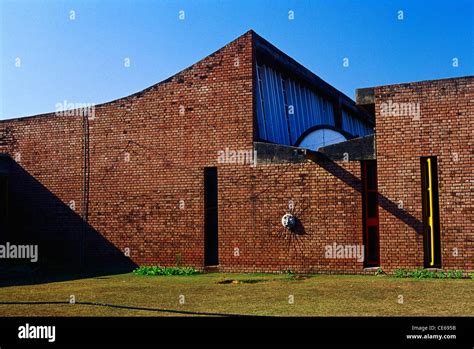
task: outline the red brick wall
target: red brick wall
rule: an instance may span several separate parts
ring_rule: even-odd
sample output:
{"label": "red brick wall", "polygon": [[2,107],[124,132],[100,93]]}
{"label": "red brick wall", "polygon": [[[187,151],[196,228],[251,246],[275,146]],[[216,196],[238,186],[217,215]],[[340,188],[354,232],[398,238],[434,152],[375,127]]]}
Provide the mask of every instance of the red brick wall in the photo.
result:
{"label": "red brick wall", "polygon": [[[17,120],[0,122],[0,152],[9,153],[17,162],[11,161],[9,181],[9,220],[11,227],[10,232],[1,232],[0,237],[2,241],[40,244],[40,262],[56,264],[77,261],[79,257],[78,252],[79,235],[82,230],[81,218],[79,217],[82,187],[82,153],[81,120],[77,118],[58,116],[52,114]],[[75,205],[75,210],[71,209],[71,200]]]}
{"label": "red brick wall", "polygon": [[[408,268],[423,267],[423,237],[420,231],[422,218],[421,183],[420,156],[438,156],[440,222],[442,259],[442,267],[446,269],[474,270],[474,211],[473,207],[474,177],[473,137],[474,123],[473,113],[474,97],[474,78],[451,79],[376,87],[375,95],[378,177],[380,195],[386,207],[380,209],[381,253],[381,265],[386,271],[403,267]],[[383,116],[381,108],[384,102],[386,107],[390,101],[394,103],[419,103],[421,113],[418,118],[416,114],[408,115],[397,115],[395,108],[390,115]]]}
{"label": "red brick wall", "polygon": [[[179,260],[184,265],[203,266],[203,167],[217,165],[217,151],[226,147],[237,149],[251,149],[253,144],[252,33],[247,33],[208,57],[164,82],[133,96],[95,107],[95,119],[89,121],[90,156],[89,225],[86,251],[97,255],[130,249],[130,259],[136,264],[174,264]],[[4,140],[0,152],[20,153],[22,167],[65,205],[74,200],[76,204],[76,213],[81,214],[83,147],[82,119],[78,117],[49,115],[0,122],[0,133]],[[33,236],[46,235],[60,236],[62,232],[54,211],[45,209],[44,214],[50,216],[47,226],[45,222],[37,222],[36,227],[20,227]],[[48,206],[60,205],[52,196],[44,194]],[[75,227],[72,235],[79,236],[81,227]],[[103,237],[115,247],[105,246]],[[179,208],[180,199],[184,201],[184,209]],[[28,194],[22,193],[21,197],[26,198]]]}
{"label": "red brick wall", "polygon": [[[97,120],[91,123],[91,164],[98,164],[91,167],[91,224],[122,250],[127,247],[131,249],[131,258],[138,264],[176,264],[203,266],[203,167],[216,165],[218,150],[228,146],[232,148],[251,148],[253,139],[252,82],[252,48],[251,35],[247,34],[174,77],[171,81],[159,85],[140,96],[124,103],[117,102],[99,109]],[[130,155],[130,162],[124,161],[126,153]],[[184,209],[179,208],[180,199],[184,201]],[[180,107],[184,109],[184,115],[180,114]]]}
{"label": "red brick wall", "polygon": [[[309,161],[303,164],[260,165],[256,168],[245,165],[218,163],[218,150],[253,150],[253,56],[252,33],[247,33],[227,46],[165,82],[133,96],[98,106],[93,120],[89,120],[89,209],[86,248],[88,265],[95,264],[95,257],[113,257],[129,248],[131,262],[136,264],[187,265],[202,267],[204,263],[203,170],[204,166],[217,166],[219,179],[219,253],[221,269],[228,271],[360,271],[362,264],[354,259],[325,259],[325,246],[329,244],[362,244],[361,225],[359,163],[337,164],[332,163],[316,164]],[[83,181],[83,122],[81,117],[50,115],[1,122],[4,144],[0,150],[12,154],[21,153],[20,169],[26,170],[23,176],[39,181],[33,191],[17,183],[14,195],[18,198],[18,206],[35,196],[34,205],[43,207],[40,215],[48,217],[46,223],[36,216],[31,226],[17,226],[27,237],[40,243],[40,250],[45,245],[53,246],[50,253],[55,256],[66,242],[61,240],[67,235],[70,259],[75,260],[82,229],[80,221]],[[285,231],[281,224],[281,218],[288,210],[289,200],[293,200],[296,213],[304,227],[304,234],[296,236]],[[67,209],[71,199],[76,203],[75,212]],[[35,208],[31,209],[23,215],[31,216]],[[181,199],[185,208],[179,208]]]}
{"label": "red brick wall", "polygon": [[[78,259],[82,233],[86,235],[86,261],[89,266],[99,265],[98,260],[116,263],[204,266],[204,209],[203,168],[217,165],[219,181],[219,255],[221,271],[363,272],[363,263],[353,258],[325,258],[327,245],[362,245],[360,162],[309,161],[298,164],[259,164],[256,168],[246,165],[218,163],[218,152],[227,149],[238,151],[253,149],[254,122],[253,91],[253,56],[252,33],[247,33],[215,53],[169,79],[138,94],[96,107],[94,120],[89,120],[89,191],[88,226],[82,225],[83,167],[83,121],[81,117],[49,115],[0,122],[0,151],[22,156],[11,175],[15,233],[9,237],[40,242],[40,257],[49,262],[62,258],[75,263]],[[472,269],[472,133],[472,78],[376,88],[377,105],[390,98],[395,101],[415,98],[421,102],[422,122],[416,126],[405,118],[377,118],[377,149],[379,162],[381,262],[384,269],[422,266],[422,239],[415,231],[421,217],[419,155],[439,155],[441,220],[444,267]],[[288,232],[281,226],[281,218],[289,209],[290,199],[294,204],[294,212],[302,224],[297,235]],[[453,247],[459,248],[460,257],[449,257]],[[455,150],[461,159],[456,163],[449,160]],[[131,254],[124,260],[116,258],[128,250]],[[75,201],[75,211],[68,208],[71,201]],[[403,199],[403,210],[396,205]],[[410,146],[400,145],[400,139]]]}
{"label": "red brick wall", "polygon": [[[343,245],[362,245],[362,221],[360,183],[360,166],[358,162],[336,163],[329,161],[319,163],[309,162],[298,164],[262,164],[253,169],[245,165],[221,167],[220,196],[221,205],[220,226],[221,249],[220,254],[221,269],[227,271],[254,271],[334,272],[357,273],[362,272],[363,264],[354,258],[326,258],[325,246],[334,244]],[[302,229],[296,234],[287,231],[281,224],[281,217],[288,212],[294,213],[301,221]],[[290,210],[290,199],[293,203],[294,209]]]}

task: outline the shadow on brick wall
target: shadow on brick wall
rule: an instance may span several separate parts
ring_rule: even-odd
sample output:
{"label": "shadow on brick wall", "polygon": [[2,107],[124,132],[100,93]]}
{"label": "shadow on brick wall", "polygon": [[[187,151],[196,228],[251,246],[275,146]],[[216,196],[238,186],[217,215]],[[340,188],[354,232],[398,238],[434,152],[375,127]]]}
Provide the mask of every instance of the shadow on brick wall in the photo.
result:
{"label": "shadow on brick wall", "polygon": [[[362,193],[362,185],[361,180],[339,165],[322,154],[316,153],[312,153],[309,157],[312,161],[354,189],[361,193]],[[378,204],[380,208],[382,208],[396,217],[401,221],[410,227],[418,234],[423,235],[423,222],[403,209],[399,208],[398,204],[392,201],[388,198],[378,192]]]}
{"label": "shadow on brick wall", "polygon": [[[8,157],[1,157],[2,168],[8,168],[8,210],[7,221],[0,229],[0,243],[5,246],[7,242],[16,245],[38,245],[38,261],[33,263],[28,259],[0,258],[0,286],[15,284],[28,284],[106,275],[131,271],[137,266],[121,251],[91,226],[83,220],[81,216],[62,201],[13,160]],[[74,194],[74,198],[79,195],[76,191]],[[80,203],[76,202],[78,209]]]}

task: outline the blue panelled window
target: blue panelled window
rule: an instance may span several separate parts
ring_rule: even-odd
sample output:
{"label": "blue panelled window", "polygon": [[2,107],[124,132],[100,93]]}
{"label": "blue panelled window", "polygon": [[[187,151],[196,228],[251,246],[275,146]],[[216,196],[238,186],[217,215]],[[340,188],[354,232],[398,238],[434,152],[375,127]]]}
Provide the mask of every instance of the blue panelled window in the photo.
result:
{"label": "blue panelled window", "polygon": [[[332,101],[319,94],[302,82],[290,77],[268,65],[257,63],[256,72],[256,106],[258,133],[259,139],[279,144],[294,145],[304,132],[315,126],[323,125],[335,127],[336,123],[335,108]],[[342,115],[342,130],[353,136],[362,136],[372,133],[372,128],[359,118],[343,110]]]}
{"label": "blue panelled window", "polygon": [[365,123],[363,121],[347,112],[348,111],[342,110],[342,129],[347,132],[355,136],[363,136],[374,133],[373,132],[372,128]]}

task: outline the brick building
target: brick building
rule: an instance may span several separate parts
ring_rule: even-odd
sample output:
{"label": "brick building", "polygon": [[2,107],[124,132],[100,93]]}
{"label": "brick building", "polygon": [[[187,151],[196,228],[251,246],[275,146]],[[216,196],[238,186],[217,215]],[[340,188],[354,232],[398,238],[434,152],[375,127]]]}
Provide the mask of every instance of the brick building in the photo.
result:
{"label": "brick building", "polygon": [[432,268],[474,270],[473,189],[474,185],[473,130],[474,78],[466,77],[359,89],[356,103],[254,33],[250,31],[214,53],[177,74],[134,95],[89,108],[0,121],[0,238],[3,243],[38,244],[41,266],[78,265],[88,268],[146,265],[180,265],[229,271],[362,273],[375,266],[389,272],[399,268]]}

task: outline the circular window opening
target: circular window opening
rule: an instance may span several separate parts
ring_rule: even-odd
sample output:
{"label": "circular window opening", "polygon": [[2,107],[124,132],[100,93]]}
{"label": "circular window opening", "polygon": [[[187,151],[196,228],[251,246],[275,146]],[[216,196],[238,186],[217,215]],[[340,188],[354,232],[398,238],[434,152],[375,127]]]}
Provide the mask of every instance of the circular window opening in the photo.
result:
{"label": "circular window opening", "polygon": [[296,146],[316,151],[321,147],[327,146],[333,144],[342,142],[348,140],[345,136],[339,132],[331,129],[325,128],[321,128],[316,130],[309,132],[301,141],[296,144]]}

